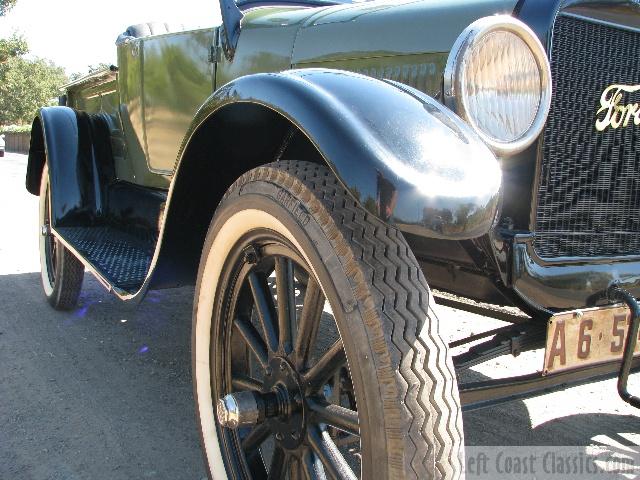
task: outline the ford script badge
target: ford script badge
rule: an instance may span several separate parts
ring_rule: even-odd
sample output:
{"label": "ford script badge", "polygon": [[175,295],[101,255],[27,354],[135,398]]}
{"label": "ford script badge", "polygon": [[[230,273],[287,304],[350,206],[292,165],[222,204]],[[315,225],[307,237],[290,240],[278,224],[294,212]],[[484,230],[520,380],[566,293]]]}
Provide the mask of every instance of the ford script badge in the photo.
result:
{"label": "ford script badge", "polygon": [[[602,94],[600,101],[601,106],[596,115],[597,118],[595,126],[598,131],[603,131],[608,127],[615,129],[628,126],[633,119],[633,125],[640,125],[640,105],[636,103],[623,104],[623,100],[624,92],[628,93],[632,93],[640,90],[640,85],[621,85],[615,84],[606,88]],[[600,117],[603,112],[604,116]]]}

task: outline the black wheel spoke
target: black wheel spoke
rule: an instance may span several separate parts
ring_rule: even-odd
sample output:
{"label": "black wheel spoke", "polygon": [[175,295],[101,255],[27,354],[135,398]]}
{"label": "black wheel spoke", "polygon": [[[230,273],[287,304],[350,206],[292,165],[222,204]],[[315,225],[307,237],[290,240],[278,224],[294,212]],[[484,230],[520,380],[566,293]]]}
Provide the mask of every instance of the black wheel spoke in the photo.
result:
{"label": "black wheel spoke", "polygon": [[295,320],[296,309],[295,308],[295,286],[293,262],[289,259],[278,257],[275,263],[277,300],[278,310],[279,342],[279,352],[286,355],[291,352],[292,332],[292,327]]}
{"label": "black wheel spoke", "polygon": [[306,480],[326,480],[326,476],[323,465],[320,460],[312,450],[306,449],[302,456],[302,471]]}
{"label": "black wheel spoke", "polygon": [[235,321],[234,324],[246,342],[257,358],[263,368],[265,368],[268,362],[268,354],[266,345],[253,325],[246,316],[238,316]]}
{"label": "black wheel spoke", "polygon": [[284,451],[281,447],[277,446],[274,451],[272,456],[271,465],[268,474],[268,480],[279,480],[284,479],[284,474],[288,465],[290,458]]}
{"label": "black wheel spoke", "polygon": [[269,436],[271,432],[267,424],[263,423],[254,428],[242,441],[242,447],[245,452],[251,452],[259,447]]}
{"label": "black wheel spoke", "polygon": [[325,352],[318,362],[309,369],[303,378],[304,383],[313,391],[317,391],[325,384],[328,379],[332,377],[337,370],[346,364],[346,358],[343,347],[342,341],[338,340]]}
{"label": "black wheel spoke", "polygon": [[275,320],[276,316],[272,295],[265,277],[257,272],[250,272],[248,278],[256,309],[263,331],[267,347],[270,352],[276,352],[278,348],[278,334]]}
{"label": "black wheel spoke", "polygon": [[258,380],[244,375],[238,374],[234,374],[232,378],[232,385],[234,389],[239,390],[249,390],[258,391],[262,390],[263,386],[262,382]]}
{"label": "black wheel spoke", "polygon": [[312,426],[309,430],[309,441],[312,448],[332,478],[340,480],[356,480],[356,477],[351,468],[331,438],[328,432],[322,430],[317,426]]}
{"label": "black wheel spoke", "polygon": [[323,423],[337,428],[352,435],[359,435],[359,425],[358,414],[356,411],[345,408],[338,405],[331,404],[319,398],[315,399],[309,398],[307,402],[310,408],[313,412],[318,423]]}
{"label": "black wheel spoke", "polygon": [[306,366],[310,353],[315,342],[325,302],[325,299],[320,287],[310,274],[308,282],[299,321],[297,336],[294,348],[294,361],[296,368],[300,369]]}
{"label": "black wheel spoke", "polygon": [[264,464],[263,458],[260,449],[256,449],[252,451],[247,453],[245,458],[246,458],[247,465],[255,478],[261,478],[263,479],[267,477],[266,467]]}

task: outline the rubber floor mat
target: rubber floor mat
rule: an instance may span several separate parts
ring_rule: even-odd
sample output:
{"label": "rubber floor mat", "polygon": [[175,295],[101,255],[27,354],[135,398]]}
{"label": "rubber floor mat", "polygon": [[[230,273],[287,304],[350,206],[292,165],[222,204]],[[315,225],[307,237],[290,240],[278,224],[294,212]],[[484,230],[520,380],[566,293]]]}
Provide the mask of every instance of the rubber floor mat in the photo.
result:
{"label": "rubber floor mat", "polygon": [[135,236],[110,227],[100,226],[98,227],[66,227],[55,229],[59,234],[72,245],[108,280],[115,286],[132,293],[138,290],[143,283],[149,269],[153,253],[154,242],[144,242]]}

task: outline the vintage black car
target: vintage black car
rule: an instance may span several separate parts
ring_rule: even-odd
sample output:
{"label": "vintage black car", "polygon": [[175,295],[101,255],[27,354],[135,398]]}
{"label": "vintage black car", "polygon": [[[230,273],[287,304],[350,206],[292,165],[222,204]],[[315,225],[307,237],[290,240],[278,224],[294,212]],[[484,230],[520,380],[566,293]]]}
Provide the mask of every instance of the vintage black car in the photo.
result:
{"label": "vintage black car", "polygon": [[[640,313],[640,155],[636,148],[640,126],[640,8],[637,1],[547,0],[461,0],[346,3],[328,0],[221,0],[222,25],[183,33],[165,24],[133,25],[117,39],[118,65],[66,85],[60,106],[43,108],[34,121],[26,185],[40,200],[42,284],[50,304],[57,309],[74,309],[86,269],[123,301],[140,301],[149,290],[196,284],[193,317],[193,379],[203,450],[211,478],[421,478],[461,478],[463,454],[462,409],[477,408],[618,374],[620,396],[637,407],[640,402],[625,388],[634,360]],[[435,301],[506,320],[510,326],[446,344],[439,335]],[[490,358],[545,348],[539,372],[498,380],[458,382],[459,373]],[[452,357],[449,347],[474,346]]]}

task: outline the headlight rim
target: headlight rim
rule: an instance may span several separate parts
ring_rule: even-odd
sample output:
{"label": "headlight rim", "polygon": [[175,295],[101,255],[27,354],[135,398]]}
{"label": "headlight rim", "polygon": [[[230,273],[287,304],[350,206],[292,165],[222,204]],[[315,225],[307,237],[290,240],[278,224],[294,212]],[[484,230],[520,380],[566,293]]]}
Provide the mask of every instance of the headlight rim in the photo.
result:
{"label": "headlight rim", "polygon": [[[519,153],[527,148],[539,137],[543,130],[550,110],[552,95],[552,84],[550,63],[545,49],[535,33],[523,22],[509,15],[496,15],[479,19],[472,23],[460,34],[452,48],[447,61],[444,74],[444,95],[445,105],[466,121],[497,156],[510,156]],[[529,48],[538,66],[541,86],[541,97],[537,113],[529,129],[516,140],[509,142],[503,142],[495,139],[480,129],[471,115],[467,112],[464,100],[460,97],[462,73],[461,67],[466,53],[483,38],[490,33],[499,31],[513,33],[521,39]]]}

